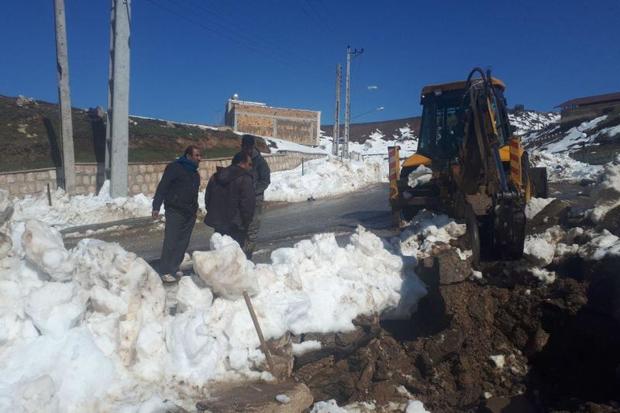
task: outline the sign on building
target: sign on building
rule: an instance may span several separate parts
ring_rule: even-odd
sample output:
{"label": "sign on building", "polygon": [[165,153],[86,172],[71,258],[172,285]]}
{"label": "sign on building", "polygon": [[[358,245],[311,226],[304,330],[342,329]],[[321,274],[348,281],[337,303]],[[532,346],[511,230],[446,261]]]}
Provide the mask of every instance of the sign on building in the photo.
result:
{"label": "sign on building", "polygon": [[320,111],[315,111],[285,108],[270,107],[264,103],[243,101],[234,96],[227,101],[225,119],[226,125],[232,127],[234,131],[256,135],[277,138],[305,145],[318,145],[320,132]]}

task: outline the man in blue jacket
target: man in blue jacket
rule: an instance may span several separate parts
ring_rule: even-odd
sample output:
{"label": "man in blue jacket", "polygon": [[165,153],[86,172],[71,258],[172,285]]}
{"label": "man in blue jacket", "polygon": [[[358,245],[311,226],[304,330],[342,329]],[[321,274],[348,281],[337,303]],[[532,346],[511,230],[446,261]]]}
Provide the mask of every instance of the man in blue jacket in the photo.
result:
{"label": "man in blue jacket", "polygon": [[200,183],[200,177],[198,170],[201,154],[200,149],[194,146],[189,146],[181,157],[167,165],[157,188],[153,201],[152,215],[155,220],[159,217],[160,208],[163,202],[165,209],[165,232],[160,263],[160,273],[164,282],[172,282],[176,281],[177,272],[189,243],[192,231],[195,223],[198,206],[198,194]]}

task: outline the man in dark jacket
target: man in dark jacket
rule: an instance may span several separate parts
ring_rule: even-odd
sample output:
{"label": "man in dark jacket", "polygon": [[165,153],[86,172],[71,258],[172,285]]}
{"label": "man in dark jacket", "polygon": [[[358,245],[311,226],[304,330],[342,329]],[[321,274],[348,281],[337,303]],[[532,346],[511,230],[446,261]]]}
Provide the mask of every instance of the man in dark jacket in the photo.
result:
{"label": "man in dark jacket", "polygon": [[256,247],[256,240],[258,235],[264,200],[264,193],[270,183],[270,170],[269,166],[256,147],[255,137],[247,134],[242,136],[241,148],[242,152],[250,156],[253,164],[252,170],[254,177],[254,182],[256,202],[256,206],[254,216],[248,230],[248,239],[246,245],[246,254],[250,259]]}
{"label": "man in dark jacket", "polygon": [[154,219],[158,219],[160,208],[163,202],[165,209],[165,232],[160,263],[160,273],[164,282],[175,282],[177,273],[189,243],[192,231],[195,223],[198,206],[197,200],[200,183],[200,177],[198,171],[198,166],[201,159],[200,150],[194,146],[189,146],[185,151],[184,155],[180,157],[175,161],[168,164],[158,185],[153,202],[152,215]]}
{"label": "man in dark jacket", "polygon": [[234,156],[231,166],[219,170],[210,179],[205,192],[205,205],[207,212],[204,222],[217,232],[230,236],[237,241],[242,248],[245,246],[248,228],[254,214],[255,204],[255,196],[253,178],[251,173],[252,161],[245,153],[241,152]]}

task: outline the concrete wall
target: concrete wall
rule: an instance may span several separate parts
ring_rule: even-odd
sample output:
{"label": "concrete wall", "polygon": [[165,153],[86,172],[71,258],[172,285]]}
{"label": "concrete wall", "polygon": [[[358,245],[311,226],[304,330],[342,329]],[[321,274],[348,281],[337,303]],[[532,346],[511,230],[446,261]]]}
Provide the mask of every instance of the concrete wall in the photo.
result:
{"label": "concrete wall", "polygon": [[[11,195],[20,197],[45,193],[49,184],[51,190],[55,190],[57,186],[57,172],[55,168],[42,169],[0,173],[0,188],[8,190]],[[168,162],[147,163],[149,164],[130,163],[128,167],[128,188],[131,195],[142,193],[149,195],[154,194],[158,183]],[[95,163],[77,163],[76,168],[76,194],[96,193],[103,183],[102,166]],[[295,153],[286,153],[286,154],[264,155],[272,172],[292,169],[300,165],[303,160],[315,159],[323,156],[318,155]],[[209,178],[216,170],[218,166],[224,167],[230,165],[230,158],[202,160],[199,170],[201,178],[201,190],[205,187]]]}
{"label": "concrete wall", "polygon": [[313,111],[271,107],[264,105],[231,100],[227,106],[226,121],[235,131],[245,133],[277,138],[307,145],[318,145],[320,132],[320,112]]}

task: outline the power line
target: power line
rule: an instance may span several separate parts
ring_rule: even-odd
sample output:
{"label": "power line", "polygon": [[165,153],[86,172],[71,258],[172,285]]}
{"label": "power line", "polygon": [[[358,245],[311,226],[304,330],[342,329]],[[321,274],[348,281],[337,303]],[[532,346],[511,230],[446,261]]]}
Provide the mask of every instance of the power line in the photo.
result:
{"label": "power line", "polygon": [[289,61],[285,58],[283,58],[267,50],[262,50],[241,37],[237,37],[231,34],[232,32],[228,30],[219,31],[198,21],[193,19],[182,13],[181,13],[174,9],[158,3],[154,0],[146,0],[151,4],[165,11],[191,23],[202,28],[203,29],[212,34],[227,40],[239,46],[253,51],[259,54],[266,52],[268,53],[270,58],[288,67]]}
{"label": "power line", "polygon": [[[317,63],[309,59],[304,54],[298,54],[296,50],[285,50],[279,43],[275,43],[268,40],[255,34],[250,36],[246,35],[245,32],[235,30],[234,32],[238,37],[251,44],[256,44],[263,49],[275,54],[280,58],[288,61],[292,58],[305,65],[314,65]],[[190,0],[185,0],[188,4],[189,11],[195,11],[199,9],[205,13],[200,13],[213,24],[225,31],[229,31],[239,25],[236,22],[230,21],[227,15],[222,11],[208,8],[200,3],[194,3]]]}

